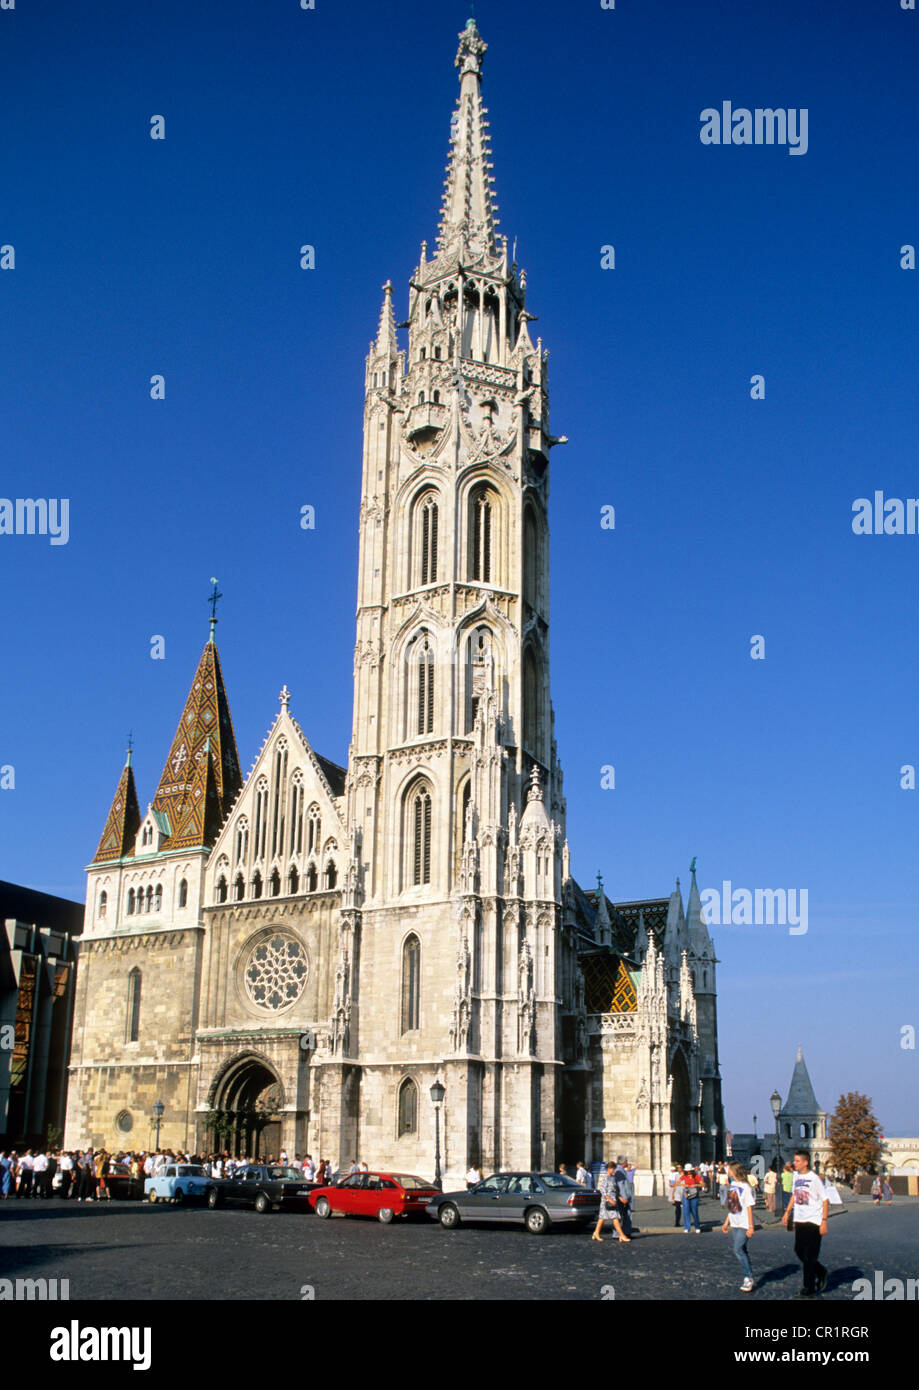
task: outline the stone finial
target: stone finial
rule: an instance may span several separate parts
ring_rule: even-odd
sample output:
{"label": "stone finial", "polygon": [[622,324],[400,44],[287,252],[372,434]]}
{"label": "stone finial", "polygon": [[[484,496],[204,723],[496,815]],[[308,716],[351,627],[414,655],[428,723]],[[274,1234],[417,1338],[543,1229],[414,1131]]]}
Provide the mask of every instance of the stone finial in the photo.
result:
{"label": "stone finial", "polygon": [[279,694],[279,698],[281,705],[282,712],[288,712],[291,693],[285,683]]}

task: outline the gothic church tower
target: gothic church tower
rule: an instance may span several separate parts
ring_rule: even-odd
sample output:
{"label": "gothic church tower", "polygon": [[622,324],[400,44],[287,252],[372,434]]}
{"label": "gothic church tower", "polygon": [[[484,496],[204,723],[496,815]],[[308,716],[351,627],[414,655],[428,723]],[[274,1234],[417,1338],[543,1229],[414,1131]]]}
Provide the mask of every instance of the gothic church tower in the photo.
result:
{"label": "gothic church tower", "polygon": [[361,1061],[361,1146],[379,1162],[422,1163],[434,1136],[428,1090],[435,1078],[445,1082],[446,1171],[458,1177],[472,1158],[486,1168],[554,1164],[561,974],[574,975],[562,959],[559,928],[565,812],[549,694],[548,464],[550,447],[546,354],[529,337],[525,274],[509,258],[506,236],[499,238],[480,68],[486,47],[471,19],[462,33],[456,63],[460,77],[438,239],[430,259],[425,242],[409,286],[408,349],[399,348],[389,282],[366,368],[353,736],[349,759],[348,818],[360,850],[362,889],[345,968],[351,977],[348,1049]]}

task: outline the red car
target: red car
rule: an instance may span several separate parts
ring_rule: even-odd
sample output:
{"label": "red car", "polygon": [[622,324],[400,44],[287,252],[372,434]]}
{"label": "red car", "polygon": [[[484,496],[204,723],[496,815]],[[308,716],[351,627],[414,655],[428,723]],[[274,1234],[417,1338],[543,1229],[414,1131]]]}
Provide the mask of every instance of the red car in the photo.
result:
{"label": "red car", "polygon": [[416,1176],[403,1174],[377,1173],[356,1173],[333,1186],[320,1187],[309,1194],[309,1203],[320,1217],[329,1217],[335,1212],[351,1215],[373,1216],[383,1223],[389,1223],[396,1217],[406,1217],[416,1213],[423,1217],[427,1203],[441,1194],[432,1184]]}

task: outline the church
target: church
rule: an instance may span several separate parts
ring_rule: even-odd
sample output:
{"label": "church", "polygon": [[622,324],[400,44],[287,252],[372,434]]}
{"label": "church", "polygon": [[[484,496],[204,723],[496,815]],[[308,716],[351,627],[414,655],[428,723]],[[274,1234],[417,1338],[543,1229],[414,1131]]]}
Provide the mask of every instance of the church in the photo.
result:
{"label": "church", "polygon": [[365,366],[363,462],[351,745],[342,763],[318,754],[297,720],[288,686],[247,777],[243,777],[215,638],[216,612],[152,801],[142,815],[129,753],[88,873],[84,936],[78,966],[65,1143],[147,1148],[157,1105],[162,1143],[177,1149],[303,1154],[430,1176],[438,1146],[446,1184],[460,1183],[466,1170],[546,1169],[625,1154],[639,1167],[639,1191],[661,1190],[669,1164],[720,1154],[723,1123],[717,1037],[716,961],[693,872],[685,913],[680,885],[661,899],[616,903],[573,879],[549,682],[549,459],[562,440],[549,431],[548,354],[530,335],[526,277],[498,232],[481,72],[486,45],[470,19],[455,56],[459,80],[437,242],[422,248],[409,284],[407,345],[400,345],[389,282]]}

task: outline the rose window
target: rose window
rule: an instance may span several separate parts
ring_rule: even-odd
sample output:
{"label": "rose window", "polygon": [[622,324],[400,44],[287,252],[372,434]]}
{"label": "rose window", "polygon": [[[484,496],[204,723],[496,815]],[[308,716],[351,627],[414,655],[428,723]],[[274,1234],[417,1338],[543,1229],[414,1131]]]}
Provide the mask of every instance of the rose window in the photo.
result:
{"label": "rose window", "polygon": [[300,997],[308,978],[308,964],[303,949],[297,940],[286,934],[276,933],[259,941],[251,950],[244,972],[245,987],[249,999],[260,1008],[276,1011],[291,1005]]}

